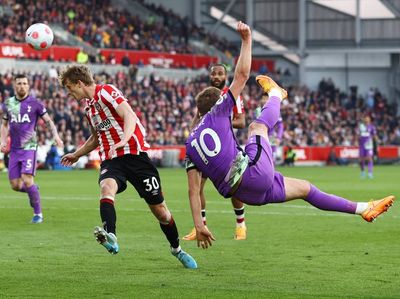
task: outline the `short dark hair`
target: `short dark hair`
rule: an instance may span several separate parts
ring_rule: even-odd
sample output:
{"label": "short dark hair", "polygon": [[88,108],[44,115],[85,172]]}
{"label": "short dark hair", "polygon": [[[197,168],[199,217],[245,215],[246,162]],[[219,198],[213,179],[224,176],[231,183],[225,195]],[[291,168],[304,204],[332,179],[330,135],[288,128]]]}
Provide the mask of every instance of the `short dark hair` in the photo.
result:
{"label": "short dark hair", "polygon": [[21,79],[25,78],[28,79],[27,75],[23,74],[18,74],[14,76],[13,80],[16,81],[17,79]]}
{"label": "short dark hair", "polygon": [[221,96],[221,90],[215,87],[207,87],[196,96],[196,103],[198,110],[199,114],[202,115],[206,114],[215,104]]}
{"label": "short dark hair", "polygon": [[225,74],[227,74],[227,70],[226,65],[221,63],[216,63],[218,64],[214,64],[209,67],[209,71],[211,71],[213,67],[215,67],[220,66],[218,67],[223,67],[223,68],[225,72]]}

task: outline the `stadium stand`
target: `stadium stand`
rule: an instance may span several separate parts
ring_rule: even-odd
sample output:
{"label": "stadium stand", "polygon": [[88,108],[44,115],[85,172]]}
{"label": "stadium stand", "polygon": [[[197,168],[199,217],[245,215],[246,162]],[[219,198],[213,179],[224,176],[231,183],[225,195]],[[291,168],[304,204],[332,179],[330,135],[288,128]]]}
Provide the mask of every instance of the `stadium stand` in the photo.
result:
{"label": "stadium stand", "polygon": [[[189,44],[189,36],[194,39],[206,39],[216,47],[231,56],[230,44],[225,40],[214,35],[209,35],[201,28],[194,25],[186,19],[180,17],[172,12],[161,7],[150,6],[154,13],[160,15],[163,21],[159,21],[153,16],[143,19],[137,15],[132,15],[125,9],[114,8],[110,0],[102,1],[69,1],[67,5],[62,1],[7,1],[9,14],[4,15],[1,19],[0,34],[0,41],[7,42],[24,42],[25,30],[30,24],[44,20],[51,20],[52,24],[62,25],[65,30],[97,48],[114,48],[134,50],[145,50],[158,52],[196,54],[196,49]],[[55,44],[63,44],[62,39],[56,39]]]}
{"label": "stadium stand", "polygon": [[[347,146],[357,144],[357,121],[364,115],[370,115],[378,128],[378,145],[400,145],[400,124],[399,119],[396,115],[397,108],[394,103],[389,104],[387,100],[378,90],[372,91],[365,96],[358,94],[347,94],[335,88],[334,83],[329,80],[321,80],[319,90],[312,91],[305,87],[289,86],[289,99],[284,102],[282,111],[285,127],[283,145],[300,146],[308,146],[312,145],[323,146],[340,145]],[[208,84],[208,76],[202,76],[189,80],[175,80],[149,75],[138,81],[127,73],[119,72],[112,76],[104,72],[95,75],[96,82],[108,82],[116,85],[124,92],[135,111],[147,129],[147,139],[151,145],[174,145],[183,144],[189,132],[188,128],[195,112],[194,96]],[[68,98],[65,92],[58,84],[54,68],[49,74],[41,73],[29,73],[32,89],[32,93],[44,101],[68,146],[75,146],[81,144],[89,135],[89,130],[82,111],[73,99]],[[261,92],[256,86],[251,79],[243,95],[246,101],[247,123],[254,119],[253,112],[258,105],[258,101],[261,97]],[[0,75],[0,92],[2,100],[13,94],[12,87],[12,74]],[[38,131],[41,143],[49,144],[49,135],[45,132],[43,124],[39,124]],[[246,138],[246,131],[238,130],[238,138],[242,143]]]}
{"label": "stadium stand", "polygon": [[[209,33],[173,11],[162,6],[142,1],[134,2],[152,13],[140,17],[131,14],[126,10],[117,8],[112,1],[69,1],[67,5],[61,1],[8,1],[3,5],[5,13],[1,19],[0,34],[0,42],[23,42],[25,29],[32,23],[41,20],[51,20],[72,34],[96,48],[147,50],[154,52],[162,52],[192,54],[197,50],[189,44],[189,38],[201,40],[214,45],[229,57],[235,55],[237,50],[225,39]],[[363,115],[369,115],[374,121],[378,131],[377,145],[400,145],[400,130],[397,103],[389,100],[377,89],[371,89],[367,94],[359,93],[353,88],[349,93],[339,90],[330,79],[322,79],[316,90],[294,84],[290,70],[269,69],[263,63],[257,71],[271,75],[289,89],[289,99],[283,103],[282,112],[285,128],[282,146],[349,146],[357,144],[357,122]],[[142,64],[134,65],[127,56],[121,59],[122,68],[112,68],[108,66],[101,70],[97,68],[96,81],[101,82],[113,83],[125,93],[130,103],[147,129],[149,143],[153,145],[182,145],[189,133],[188,129],[195,111],[194,97],[203,88],[208,85],[208,77],[204,75],[188,78],[178,76],[178,70],[170,70],[162,75],[155,69],[142,76],[136,76]],[[89,135],[89,130],[83,116],[83,112],[73,100],[67,98],[65,91],[58,86],[57,79],[57,67],[52,67],[46,72],[37,70],[29,72],[33,93],[45,102],[66,143],[64,152],[69,151],[83,142]],[[254,111],[262,94],[251,79],[243,95],[246,100],[247,123],[254,119]],[[22,71],[14,69],[0,74],[0,94],[2,100],[13,94],[11,82],[12,75]],[[114,66],[116,59],[111,55],[105,57],[98,51],[95,55],[84,56],[84,62]],[[50,150],[51,143],[47,134],[40,123],[38,133],[41,146],[46,153]],[[239,141],[243,142],[247,138],[245,130],[239,130],[237,134]],[[34,61],[38,58],[32,55],[26,63],[34,67]],[[57,38],[55,44],[64,42]],[[42,163],[46,165],[46,159],[42,158]]]}

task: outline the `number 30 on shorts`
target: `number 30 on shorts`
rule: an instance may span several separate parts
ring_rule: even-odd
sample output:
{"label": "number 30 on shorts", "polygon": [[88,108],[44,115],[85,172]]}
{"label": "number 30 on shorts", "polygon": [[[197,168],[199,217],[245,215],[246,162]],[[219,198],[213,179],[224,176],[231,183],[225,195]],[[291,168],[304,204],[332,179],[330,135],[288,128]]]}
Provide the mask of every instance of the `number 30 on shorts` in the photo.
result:
{"label": "number 30 on shorts", "polygon": [[158,181],[156,177],[152,177],[144,180],[143,181],[145,185],[145,190],[146,192],[150,192],[150,191],[159,189],[160,186],[159,185]]}

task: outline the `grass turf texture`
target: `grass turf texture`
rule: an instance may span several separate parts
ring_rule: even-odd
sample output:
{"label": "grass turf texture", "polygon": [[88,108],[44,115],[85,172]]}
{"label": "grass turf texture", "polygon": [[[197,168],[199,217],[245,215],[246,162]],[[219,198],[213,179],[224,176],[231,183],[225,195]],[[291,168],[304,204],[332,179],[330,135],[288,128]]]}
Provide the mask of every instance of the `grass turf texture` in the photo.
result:
{"label": "grass turf texture", "polygon": [[[197,259],[199,270],[187,270],[170,254],[168,245],[154,217],[132,187],[117,197],[117,230],[121,252],[114,257],[96,243],[92,234],[94,225],[100,225],[97,178],[97,171],[48,172],[42,171],[35,177],[41,192],[45,222],[38,225],[28,224],[33,214],[25,194],[12,191],[8,184],[7,173],[0,174],[0,209],[1,213],[0,298],[7,298],[257,298],[398,298],[400,291],[400,258],[399,207],[396,203],[389,212],[372,224],[365,222],[358,216],[320,211],[299,200],[288,203],[246,208],[246,219],[248,227],[248,241],[233,241],[235,217],[230,202],[217,194],[211,184],[207,182],[207,221],[217,240],[209,250],[196,248],[196,242],[181,241],[182,247]],[[359,180],[359,170],[355,167],[304,168],[287,168],[279,169],[287,176],[308,179],[323,190],[359,201],[382,197],[391,193],[400,197],[399,166],[376,167],[374,180]],[[193,228],[188,200],[185,173],[184,169],[160,169],[165,197],[177,223],[181,237]]]}

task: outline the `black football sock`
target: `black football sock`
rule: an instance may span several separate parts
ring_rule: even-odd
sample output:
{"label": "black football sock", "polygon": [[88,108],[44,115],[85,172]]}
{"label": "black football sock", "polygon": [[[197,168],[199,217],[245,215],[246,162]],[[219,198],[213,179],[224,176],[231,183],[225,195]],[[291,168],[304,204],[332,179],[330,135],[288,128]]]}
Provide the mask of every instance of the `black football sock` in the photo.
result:
{"label": "black football sock", "polygon": [[100,213],[103,224],[104,229],[109,233],[112,233],[116,235],[116,213],[113,200],[106,198],[104,198],[100,200]]}
{"label": "black football sock", "polygon": [[177,227],[174,220],[172,216],[168,224],[164,224],[160,223],[160,226],[170,244],[172,248],[178,248],[179,246],[179,237]]}

